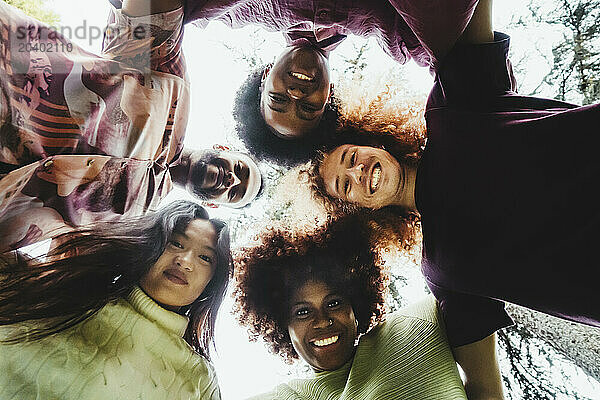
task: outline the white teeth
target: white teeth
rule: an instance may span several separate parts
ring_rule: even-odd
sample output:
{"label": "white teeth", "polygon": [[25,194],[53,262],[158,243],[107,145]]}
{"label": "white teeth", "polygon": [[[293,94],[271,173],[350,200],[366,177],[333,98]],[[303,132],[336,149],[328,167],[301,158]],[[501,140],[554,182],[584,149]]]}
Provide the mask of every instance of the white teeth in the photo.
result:
{"label": "white teeth", "polygon": [[291,72],[290,74],[294,77],[298,79],[308,81],[312,81],[313,79],[313,78],[304,74],[295,72]]}
{"label": "white teeth", "polygon": [[324,339],[314,341],[314,344],[319,347],[321,347],[329,345],[334,343],[338,341],[339,337],[338,335],[332,337]]}
{"label": "white teeth", "polygon": [[377,166],[373,169],[371,181],[370,187],[371,185],[371,191],[375,191],[377,187],[380,180],[381,174],[381,167]]}

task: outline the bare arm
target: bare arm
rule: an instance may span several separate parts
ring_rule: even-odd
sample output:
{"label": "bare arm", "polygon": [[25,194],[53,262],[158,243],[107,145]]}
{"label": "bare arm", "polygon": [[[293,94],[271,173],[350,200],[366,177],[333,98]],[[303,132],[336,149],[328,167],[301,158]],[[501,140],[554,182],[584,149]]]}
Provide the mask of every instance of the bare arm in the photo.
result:
{"label": "bare arm", "polygon": [[455,359],[465,374],[465,390],[469,400],[497,400],[504,399],[500,373],[496,351],[496,335],[493,334],[477,342],[454,348],[453,351]]}
{"label": "bare arm", "polygon": [[491,42],[493,41],[494,37],[492,25],[492,8],[493,0],[480,0],[476,7],[472,17],[464,32],[459,39],[459,42],[473,44]]}
{"label": "bare arm", "polygon": [[123,0],[122,7],[122,11],[129,16],[134,17],[142,16],[175,10],[183,5],[183,0]]}

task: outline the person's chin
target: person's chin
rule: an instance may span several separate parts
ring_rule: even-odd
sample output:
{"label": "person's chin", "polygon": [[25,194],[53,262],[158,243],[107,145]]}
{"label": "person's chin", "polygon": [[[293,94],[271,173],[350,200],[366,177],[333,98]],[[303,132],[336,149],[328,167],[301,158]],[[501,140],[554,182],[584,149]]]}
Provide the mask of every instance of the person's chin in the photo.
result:
{"label": "person's chin", "polygon": [[318,369],[323,370],[335,370],[343,366],[348,361],[346,357],[348,353],[347,350],[342,342],[338,342],[337,346],[336,344],[321,348],[313,348],[311,352],[314,363],[313,365]]}
{"label": "person's chin", "polygon": [[333,371],[338,369],[342,367],[346,362],[337,357],[333,357],[326,359],[320,360],[316,360],[313,366],[317,371]]}

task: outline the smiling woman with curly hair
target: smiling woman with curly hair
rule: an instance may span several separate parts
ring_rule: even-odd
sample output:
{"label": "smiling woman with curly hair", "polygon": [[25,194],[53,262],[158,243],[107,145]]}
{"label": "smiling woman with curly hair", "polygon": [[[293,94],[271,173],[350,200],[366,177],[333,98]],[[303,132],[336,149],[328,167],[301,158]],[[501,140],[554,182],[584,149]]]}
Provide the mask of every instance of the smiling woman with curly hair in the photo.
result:
{"label": "smiling woman with curly hair", "polygon": [[[315,375],[309,378],[293,380],[279,386],[269,393],[261,395],[255,399],[296,399],[300,398],[323,399],[467,399],[465,391],[434,300],[430,297],[410,307],[388,315],[385,320],[384,300],[388,278],[378,251],[369,241],[373,231],[382,228],[372,219],[354,214],[336,220],[314,233],[271,230],[261,236],[261,244],[244,250],[237,258],[236,276],[238,285],[235,292],[238,318],[248,329],[252,338],[262,337],[271,350],[288,361],[300,358],[309,364]],[[468,362],[463,365],[468,382],[495,395],[487,398],[503,398],[492,335],[480,348],[470,354],[471,366]]]}
{"label": "smiling woman with curly hair", "polygon": [[[366,233],[367,227],[360,224],[357,218],[341,220],[330,230],[323,228],[314,233],[296,233],[288,231],[271,230],[262,236],[262,245],[241,251],[236,260],[236,275],[239,282],[235,292],[240,321],[248,326],[253,337],[263,336],[273,352],[280,355],[290,362],[298,357],[287,330],[288,312],[291,294],[309,280],[322,281],[346,294],[354,308],[358,323],[358,333],[364,333],[383,316],[384,291],[387,276],[380,267],[379,256],[369,244]],[[348,247],[353,249],[352,254],[347,251]]]}

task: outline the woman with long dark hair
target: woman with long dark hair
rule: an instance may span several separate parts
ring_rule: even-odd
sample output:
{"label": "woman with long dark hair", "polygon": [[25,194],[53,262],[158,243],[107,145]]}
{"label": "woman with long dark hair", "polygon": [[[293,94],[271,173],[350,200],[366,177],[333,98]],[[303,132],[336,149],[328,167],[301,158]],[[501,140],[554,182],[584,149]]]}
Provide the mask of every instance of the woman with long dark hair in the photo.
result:
{"label": "woman with long dark hair", "polygon": [[217,313],[224,297],[231,272],[231,260],[228,231],[224,223],[210,218],[204,208],[192,202],[173,202],[154,213],[117,224],[102,224],[58,237],[60,243],[43,258],[29,258],[17,253],[2,255],[0,275],[0,365],[3,372],[0,377],[0,399],[40,398],[80,399],[84,398],[217,399],[221,397],[214,371],[209,361]]}

